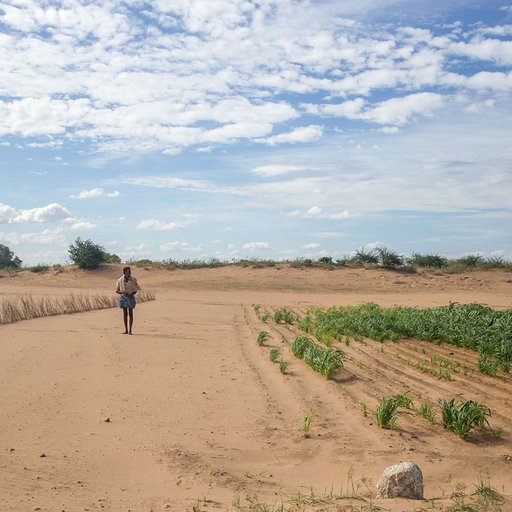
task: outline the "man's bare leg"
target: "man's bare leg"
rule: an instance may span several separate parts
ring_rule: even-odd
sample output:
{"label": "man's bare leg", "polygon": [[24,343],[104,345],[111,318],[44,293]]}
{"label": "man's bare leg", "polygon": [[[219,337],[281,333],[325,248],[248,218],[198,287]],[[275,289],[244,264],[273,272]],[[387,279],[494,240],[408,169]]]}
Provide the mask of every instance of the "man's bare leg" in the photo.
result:
{"label": "man's bare leg", "polygon": [[134,319],[133,310],[131,307],[129,310],[129,333],[131,336],[132,332],[133,321]]}
{"label": "man's bare leg", "polygon": [[122,334],[128,334],[128,308],[122,308],[123,310],[123,318],[125,329],[124,333]]}

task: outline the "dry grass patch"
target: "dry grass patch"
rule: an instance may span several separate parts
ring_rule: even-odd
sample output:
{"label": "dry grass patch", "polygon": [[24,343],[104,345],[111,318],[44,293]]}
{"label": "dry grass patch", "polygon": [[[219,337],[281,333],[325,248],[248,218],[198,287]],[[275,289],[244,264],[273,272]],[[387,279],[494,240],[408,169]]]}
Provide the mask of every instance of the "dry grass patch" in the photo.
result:
{"label": "dry grass patch", "polygon": [[[95,310],[112,308],[118,306],[118,297],[110,295],[72,295],[60,297],[34,297],[30,295],[22,295],[0,299],[0,324],[7,324],[29,319],[66,314],[77,313]],[[137,296],[138,303],[155,300],[155,294],[150,291],[142,291]]]}

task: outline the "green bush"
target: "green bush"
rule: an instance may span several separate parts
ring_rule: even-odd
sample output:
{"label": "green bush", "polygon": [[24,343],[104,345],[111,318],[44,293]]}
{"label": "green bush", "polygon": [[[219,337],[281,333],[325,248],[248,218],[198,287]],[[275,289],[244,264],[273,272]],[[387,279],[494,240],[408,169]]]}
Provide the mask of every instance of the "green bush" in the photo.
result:
{"label": "green bush", "polygon": [[93,269],[105,262],[106,254],[103,247],[94,243],[90,240],[81,240],[79,236],[75,241],[75,243],[70,245],[68,250],[71,259],[79,268],[86,269]]}
{"label": "green bush", "polygon": [[376,248],[375,252],[377,256],[379,265],[384,268],[391,269],[402,267],[404,264],[404,258],[397,253],[394,252],[385,248]]}
{"label": "green bush", "polygon": [[104,262],[106,263],[117,264],[121,263],[121,259],[120,258],[117,254],[112,254],[104,252]]}
{"label": "green bush", "polygon": [[443,268],[448,266],[448,258],[438,255],[422,255],[415,253],[408,260],[408,264],[415,267],[426,268]]}
{"label": "green bush", "polygon": [[353,263],[361,265],[369,264],[372,265],[376,265],[379,263],[379,259],[377,255],[376,255],[374,251],[365,252],[363,248],[356,251],[355,256],[351,260]]}
{"label": "green bush", "polygon": [[0,244],[0,268],[21,268],[22,260],[15,255],[6,245]]}

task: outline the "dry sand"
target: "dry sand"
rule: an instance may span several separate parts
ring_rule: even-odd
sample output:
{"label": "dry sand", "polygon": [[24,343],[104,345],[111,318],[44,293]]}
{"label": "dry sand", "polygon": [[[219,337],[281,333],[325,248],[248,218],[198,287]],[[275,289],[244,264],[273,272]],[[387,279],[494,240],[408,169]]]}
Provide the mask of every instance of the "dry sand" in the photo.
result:
{"label": "dry sand", "polygon": [[[449,346],[438,346],[413,341],[383,344],[369,341],[342,346],[347,354],[344,370],[329,382],[293,357],[283,339],[291,341],[296,331],[259,321],[252,306],[256,302],[269,311],[282,305],[303,313],[308,306],[354,304],[372,301],[382,305],[437,306],[452,302],[478,302],[498,308],[512,307],[512,273],[478,272],[451,275],[442,272],[410,274],[373,270],[340,269],[334,271],[280,267],[262,269],[234,267],[177,271],[132,269],[143,288],[155,291],[157,300],[137,305],[133,336],[122,335],[122,315],[118,308],[25,321],[0,327],[0,511],[151,511],[234,510],[233,499],[256,495],[260,501],[275,505],[297,493],[352,492],[352,484],[368,500],[354,505],[375,505],[391,510],[415,510],[428,504],[401,499],[374,500],[376,484],[385,467],[403,461],[415,461],[423,471],[427,499],[448,496],[461,482],[469,495],[488,474],[492,486],[510,499],[512,495],[512,401],[510,376],[491,378],[478,373],[475,354]],[[464,441],[412,413],[401,415],[394,431],[378,429],[372,414],[382,395],[410,392],[417,408],[424,399],[450,398],[458,393],[488,405],[493,412],[491,426],[505,428],[501,437],[477,433]],[[90,273],[68,267],[61,273],[34,274],[27,271],[0,280],[0,299],[18,294],[46,295],[112,293],[121,266],[109,266]],[[469,375],[454,373],[451,383],[412,367],[414,360],[429,362],[432,353],[464,362],[472,369]],[[283,359],[290,364],[285,376],[268,359],[270,347],[280,347]],[[302,435],[303,415],[316,410],[309,440]],[[263,328],[272,334],[265,347],[256,345],[256,336]],[[364,417],[359,403],[367,403],[368,415]]]}

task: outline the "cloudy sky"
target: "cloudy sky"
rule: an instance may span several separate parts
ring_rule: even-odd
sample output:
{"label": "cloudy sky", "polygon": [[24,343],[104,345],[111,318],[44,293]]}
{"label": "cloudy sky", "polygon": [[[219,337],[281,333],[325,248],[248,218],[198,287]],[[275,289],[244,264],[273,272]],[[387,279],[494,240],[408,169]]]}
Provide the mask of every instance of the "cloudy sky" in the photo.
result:
{"label": "cloudy sky", "polygon": [[348,255],[356,249],[383,246],[401,253],[442,254],[452,258],[470,253],[512,257],[512,2],[491,0],[122,0],[0,0],[0,240],[27,264],[69,262],[67,248],[78,237],[92,240],[123,259],[292,258]]}

